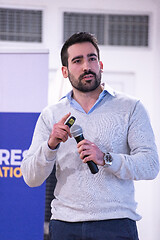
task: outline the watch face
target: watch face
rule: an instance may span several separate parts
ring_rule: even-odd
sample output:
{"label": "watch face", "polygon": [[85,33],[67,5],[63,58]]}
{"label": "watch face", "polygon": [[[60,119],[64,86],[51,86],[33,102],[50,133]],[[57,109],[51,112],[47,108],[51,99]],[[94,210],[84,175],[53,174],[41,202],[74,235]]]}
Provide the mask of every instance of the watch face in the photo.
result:
{"label": "watch face", "polygon": [[107,166],[111,166],[112,164],[112,156],[108,153],[106,153],[104,157],[105,165]]}

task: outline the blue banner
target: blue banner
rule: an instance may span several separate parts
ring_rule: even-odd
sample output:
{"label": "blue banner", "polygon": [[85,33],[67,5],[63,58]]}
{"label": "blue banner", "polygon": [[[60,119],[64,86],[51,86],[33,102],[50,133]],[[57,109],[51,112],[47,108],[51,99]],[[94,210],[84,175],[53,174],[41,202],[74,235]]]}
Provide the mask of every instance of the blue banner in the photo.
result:
{"label": "blue banner", "polygon": [[35,188],[31,188],[27,186],[24,182],[20,169],[21,162],[25,153],[28,149],[30,145],[34,129],[39,113],[8,113],[2,112],[0,115],[0,201],[1,205],[0,216],[0,240],[43,240],[43,231],[45,208],[45,184],[39,187]]}

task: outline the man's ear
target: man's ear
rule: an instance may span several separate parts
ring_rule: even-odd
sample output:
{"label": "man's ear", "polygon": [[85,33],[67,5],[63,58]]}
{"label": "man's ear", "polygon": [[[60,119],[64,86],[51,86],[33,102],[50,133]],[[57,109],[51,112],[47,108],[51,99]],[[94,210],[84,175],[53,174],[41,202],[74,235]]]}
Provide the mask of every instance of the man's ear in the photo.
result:
{"label": "man's ear", "polygon": [[63,77],[66,78],[68,77],[68,70],[66,66],[62,66],[61,70],[62,68],[62,71]]}
{"label": "man's ear", "polygon": [[103,72],[103,65],[102,61],[99,61],[100,67],[101,72]]}

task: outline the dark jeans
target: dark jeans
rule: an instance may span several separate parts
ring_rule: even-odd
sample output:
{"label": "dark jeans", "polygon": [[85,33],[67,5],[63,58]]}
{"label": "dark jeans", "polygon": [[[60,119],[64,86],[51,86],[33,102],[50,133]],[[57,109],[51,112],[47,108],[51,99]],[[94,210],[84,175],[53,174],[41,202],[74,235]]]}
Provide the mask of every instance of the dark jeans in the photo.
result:
{"label": "dark jeans", "polygon": [[122,219],[117,219],[100,221],[80,222],[65,222],[57,220],[52,220],[51,219],[49,228],[50,234],[50,240],[138,240],[138,235],[137,231],[136,222],[130,219],[126,218]]}

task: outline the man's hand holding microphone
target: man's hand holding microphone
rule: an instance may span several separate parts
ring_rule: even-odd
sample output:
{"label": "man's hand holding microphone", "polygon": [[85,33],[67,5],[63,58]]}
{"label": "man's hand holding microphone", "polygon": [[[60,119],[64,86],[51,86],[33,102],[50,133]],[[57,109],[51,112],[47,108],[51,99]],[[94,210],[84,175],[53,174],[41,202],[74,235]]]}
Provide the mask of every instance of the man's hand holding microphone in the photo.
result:
{"label": "man's hand holding microphone", "polygon": [[[87,163],[90,170],[93,174],[97,173],[99,170],[97,166],[98,165],[103,166],[104,164],[104,159],[103,161],[104,154],[96,145],[88,140],[84,139],[82,129],[80,126],[76,125],[72,126],[73,125],[76,119],[72,115],[70,118],[71,113],[67,113],[58,123],[54,124],[52,131],[49,138],[48,143],[49,148],[54,149],[52,150],[56,149],[61,142],[66,142],[68,139],[68,137],[74,137],[77,143],[78,153],[80,154],[80,158],[82,159],[84,163]],[[71,130],[70,132],[70,127],[72,127]]]}

